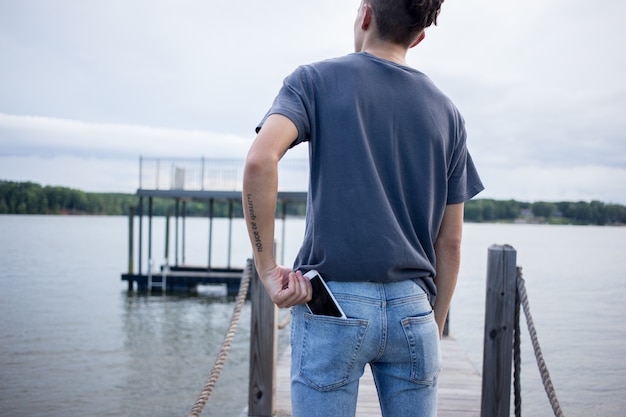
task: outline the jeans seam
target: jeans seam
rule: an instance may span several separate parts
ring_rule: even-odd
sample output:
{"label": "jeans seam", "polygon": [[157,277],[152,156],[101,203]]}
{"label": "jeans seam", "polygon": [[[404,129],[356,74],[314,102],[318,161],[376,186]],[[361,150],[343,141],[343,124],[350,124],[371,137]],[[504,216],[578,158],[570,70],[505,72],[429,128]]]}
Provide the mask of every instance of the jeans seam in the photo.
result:
{"label": "jeans seam", "polygon": [[378,353],[377,352],[376,358],[372,361],[374,362],[380,359],[384,354],[386,350],[388,337],[387,330],[388,321],[387,316],[387,310],[384,301],[381,306],[379,311],[381,324],[381,341]]}

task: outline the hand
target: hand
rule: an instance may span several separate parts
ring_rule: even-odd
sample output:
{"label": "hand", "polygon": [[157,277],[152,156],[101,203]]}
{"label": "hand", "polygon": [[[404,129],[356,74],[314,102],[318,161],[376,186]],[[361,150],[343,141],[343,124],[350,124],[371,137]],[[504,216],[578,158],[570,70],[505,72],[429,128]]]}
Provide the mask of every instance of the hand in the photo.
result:
{"label": "hand", "polygon": [[267,293],[272,301],[280,308],[286,308],[305,303],[311,300],[312,296],[312,287],[308,279],[299,271],[295,272],[288,268],[277,266],[259,275]]}

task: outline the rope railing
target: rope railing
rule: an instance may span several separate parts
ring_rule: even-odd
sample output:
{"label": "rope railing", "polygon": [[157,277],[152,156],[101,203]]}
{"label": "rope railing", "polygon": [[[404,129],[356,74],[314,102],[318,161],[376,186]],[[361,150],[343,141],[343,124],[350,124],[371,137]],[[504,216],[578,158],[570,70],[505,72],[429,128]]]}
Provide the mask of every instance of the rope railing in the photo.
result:
{"label": "rope railing", "polygon": [[517,302],[520,303],[516,306],[515,331],[514,347],[515,369],[514,373],[515,377],[515,412],[517,417],[521,416],[521,385],[519,381],[520,367],[520,361],[519,320],[519,305],[521,304],[525,315],[532,344],[544,387],[555,416],[558,417],[564,417],[543,356],[530,310],[524,279],[522,275],[522,270],[518,266],[516,279],[517,289]]}
{"label": "rope railing", "polygon": [[228,356],[239,321],[248,290],[254,267],[251,259],[249,259],[243,273],[239,289],[229,327],[209,377],[206,382],[201,392],[187,417],[198,417],[201,413],[214,389]]}

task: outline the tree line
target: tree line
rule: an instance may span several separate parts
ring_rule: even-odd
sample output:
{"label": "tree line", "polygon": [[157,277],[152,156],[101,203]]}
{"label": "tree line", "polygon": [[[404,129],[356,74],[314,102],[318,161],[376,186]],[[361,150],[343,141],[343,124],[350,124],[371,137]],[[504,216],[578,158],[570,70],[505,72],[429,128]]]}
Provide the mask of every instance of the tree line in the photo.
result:
{"label": "tree line", "polygon": [[[0,181],[0,214],[75,214],[98,215],[128,215],[130,210],[138,211],[139,198],[135,194],[119,193],[95,193],[57,186],[44,186],[31,182],[22,182]],[[626,224],[626,207],[618,204],[606,204],[599,201],[583,202],[520,202],[513,200],[474,199],[465,204],[465,219],[469,222],[536,222],[556,224],[565,224],[622,225]],[[242,217],[241,203],[237,201],[231,207],[226,201],[216,201],[213,206],[213,216],[218,217],[227,217],[232,210],[233,217]],[[185,214],[190,217],[208,216],[210,208],[207,201],[185,201]],[[175,213],[176,208],[174,199],[153,198],[153,215],[158,216]],[[304,203],[288,205],[287,215],[303,216],[305,212]],[[147,203],[143,211],[147,214]]]}
{"label": "tree line", "polygon": [[626,225],[626,206],[615,204],[607,204],[599,201],[583,202],[585,201],[571,202],[566,201],[560,202],[548,202],[540,201],[531,203],[512,200],[503,201],[488,199],[475,199],[467,202],[465,206],[465,220],[476,222],[502,222],[506,221],[517,222],[587,225]]}
{"label": "tree line", "polygon": [[[128,215],[131,209],[137,214],[139,210],[139,199],[135,194],[121,193],[93,193],[65,187],[55,186],[44,186],[31,182],[0,181],[0,214],[29,214],[33,215],[50,214],[107,215]],[[176,209],[174,200],[163,198],[153,198],[153,216],[173,215]],[[209,212],[208,203],[199,201],[186,201],[185,206],[185,214],[190,217],[207,216]],[[229,215],[230,209],[227,203],[221,201],[214,204],[213,211],[215,217],[225,217]],[[233,216],[242,217],[241,203],[237,202],[233,208]],[[148,208],[147,198],[144,202],[144,213],[147,213]]]}

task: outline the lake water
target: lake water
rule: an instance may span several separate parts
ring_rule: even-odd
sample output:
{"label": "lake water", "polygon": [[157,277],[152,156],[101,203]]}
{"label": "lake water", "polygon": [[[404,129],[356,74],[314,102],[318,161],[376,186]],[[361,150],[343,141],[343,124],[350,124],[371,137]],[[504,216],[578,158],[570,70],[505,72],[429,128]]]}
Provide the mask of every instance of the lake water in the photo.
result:
{"label": "lake water", "polygon": [[[119,276],[127,267],[128,220],[123,217],[0,216],[0,416],[112,416],[146,416],[157,417],[186,416],[210,373],[235,304],[218,289],[203,288],[199,295],[157,295],[128,294]],[[476,367],[481,371],[487,250],[491,244],[512,244],[518,251],[518,265],[522,266],[530,303],[542,350],[562,407],[567,417],[626,416],[626,228],[487,224],[466,224],[461,272],[451,312],[451,334],[459,341]],[[250,309],[246,303],[228,361],[202,416],[239,416],[247,402],[247,392]],[[523,415],[535,417],[553,416],[544,392],[524,321],[522,325],[522,363]],[[243,265],[250,254],[243,224],[239,219],[231,224],[234,238],[229,252],[225,238],[217,239],[229,229],[227,220],[214,221],[213,265]],[[206,265],[208,256],[208,220],[187,218],[185,263]],[[279,249],[289,261],[295,255],[303,226],[302,219],[290,219]],[[154,257],[157,264],[163,261],[164,220],[154,219]],[[289,334],[281,330],[279,346],[284,347]],[[173,237],[170,263],[175,261]],[[276,237],[282,240],[283,230],[279,226]],[[148,252],[144,246],[144,264]]]}

